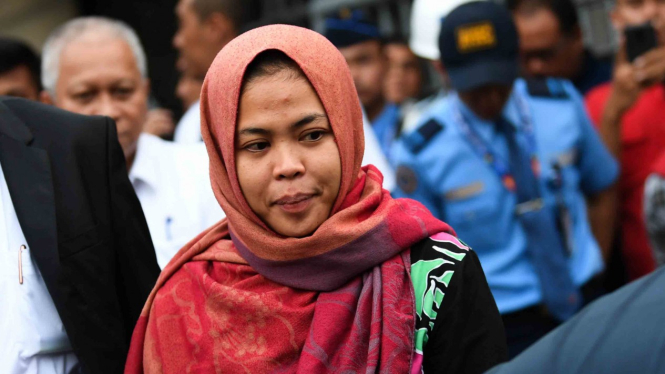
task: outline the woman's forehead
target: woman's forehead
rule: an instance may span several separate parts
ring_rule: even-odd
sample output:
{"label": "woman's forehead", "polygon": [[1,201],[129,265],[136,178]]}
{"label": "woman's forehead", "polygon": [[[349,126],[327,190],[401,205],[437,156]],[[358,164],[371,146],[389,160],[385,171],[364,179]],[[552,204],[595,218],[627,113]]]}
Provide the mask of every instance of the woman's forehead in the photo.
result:
{"label": "woman's forehead", "polygon": [[325,110],[317,94],[306,79],[284,79],[278,76],[266,76],[256,80],[241,94],[237,125],[237,133],[249,128],[277,127],[289,128],[293,125],[308,119],[307,123],[327,118]]}

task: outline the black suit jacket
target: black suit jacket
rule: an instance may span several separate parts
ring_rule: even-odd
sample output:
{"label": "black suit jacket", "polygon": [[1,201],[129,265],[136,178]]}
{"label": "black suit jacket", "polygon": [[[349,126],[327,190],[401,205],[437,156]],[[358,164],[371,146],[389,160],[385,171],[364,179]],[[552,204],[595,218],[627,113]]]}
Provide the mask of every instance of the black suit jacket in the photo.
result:
{"label": "black suit jacket", "polygon": [[146,222],[140,204],[128,179],[124,157],[118,142],[114,123],[109,118],[81,116],[28,100],[0,97],[0,160],[18,219],[34,258],[63,323],[83,371],[87,373],[122,373],[132,332],[141,310],[159,274],[159,269]]}

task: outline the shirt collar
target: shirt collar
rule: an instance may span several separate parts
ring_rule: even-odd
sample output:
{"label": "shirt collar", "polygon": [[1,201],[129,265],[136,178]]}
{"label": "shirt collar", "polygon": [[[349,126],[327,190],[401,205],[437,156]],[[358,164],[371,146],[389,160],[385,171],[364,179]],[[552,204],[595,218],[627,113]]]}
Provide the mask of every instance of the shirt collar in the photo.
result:
{"label": "shirt collar", "polygon": [[158,140],[155,136],[143,133],[139,136],[135,158],[129,174],[129,178],[135,189],[140,184],[144,184],[152,189],[156,189],[158,182],[158,171],[152,160],[151,154],[151,150],[154,146],[154,142]]}
{"label": "shirt collar", "polygon": [[[457,93],[454,93],[453,99],[460,109],[462,115],[469,121],[472,126],[486,128],[494,129],[494,121],[488,121],[477,116],[471,109],[466,106]],[[517,91],[518,87],[515,85],[503,109],[501,116],[514,126],[516,126],[516,120],[518,117],[517,110],[515,107],[515,95],[519,94]]]}

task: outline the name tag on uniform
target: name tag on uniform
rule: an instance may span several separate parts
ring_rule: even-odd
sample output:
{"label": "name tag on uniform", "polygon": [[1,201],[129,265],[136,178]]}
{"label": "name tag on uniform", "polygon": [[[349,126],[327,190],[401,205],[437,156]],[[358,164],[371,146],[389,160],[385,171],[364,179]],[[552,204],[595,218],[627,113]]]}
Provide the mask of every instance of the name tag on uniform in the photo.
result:
{"label": "name tag on uniform", "polygon": [[446,200],[459,200],[470,197],[476,195],[480,193],[484,190],[484,184],[481,182],[475,182],[463,187],[451,190],[445,193],[444,196]]}

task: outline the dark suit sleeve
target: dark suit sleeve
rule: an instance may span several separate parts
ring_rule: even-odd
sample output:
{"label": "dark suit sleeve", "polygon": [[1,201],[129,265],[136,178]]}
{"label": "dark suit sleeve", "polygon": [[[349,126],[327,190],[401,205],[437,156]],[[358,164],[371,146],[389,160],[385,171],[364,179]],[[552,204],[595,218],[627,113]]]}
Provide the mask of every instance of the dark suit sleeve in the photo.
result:
{"label": "dark suit sleeve", "polygon": [[124,155],[118,142],[115,124],[107,118],[108,160],[108,166],[113,244],[116,258],[116,284],[117,296],[120,304],[127,333],[126,340],[130,341],[134,327],[146,300],[155,283],[160,272],[146,221],[139,201],[129,180]]}
{"label": "dark suit sleeve", "polygon": [[470,251],[460,265],[461,269],[456,270],[445,296],[431,336],[425,348],[423,368],[425,374],[444,373],[482,373],[494,366],[507,360],[507,347],[503,323],[477,256],[474,251]]}

